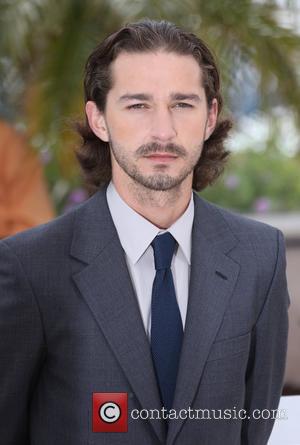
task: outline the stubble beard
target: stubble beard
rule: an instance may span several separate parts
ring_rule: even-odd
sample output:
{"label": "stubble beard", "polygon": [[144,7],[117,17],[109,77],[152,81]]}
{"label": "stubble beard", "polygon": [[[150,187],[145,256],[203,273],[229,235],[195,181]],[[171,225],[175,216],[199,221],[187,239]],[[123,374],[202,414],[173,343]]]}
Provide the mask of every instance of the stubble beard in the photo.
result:
{"label": "stubble beard", "polygon": [[[159,172],[148,175],[141,173],[136,164],[125,156],[121,146],[117,145],[110,139],[110,147],[116,161],[120,167],[132,180],[135,184],[135,186],[142,186],[145,190],[152,191],[174,191],[178,190],[185,179],[192,173],[200,158],[202,149],[203,143],[199,145],[198,149],[193,152],[193,154],[189,159],[187,151],[184,147],[174,144],[169,144],[165,146],[155,143],[143,145],[136,152],[134,158],[136,162],[140,157],[160,152],[170,153],[188,160],[187,164],[183,167],[179,173],[174,177],[166,173]],[[166,169],[166,165],[159,165],[156,169]]]}

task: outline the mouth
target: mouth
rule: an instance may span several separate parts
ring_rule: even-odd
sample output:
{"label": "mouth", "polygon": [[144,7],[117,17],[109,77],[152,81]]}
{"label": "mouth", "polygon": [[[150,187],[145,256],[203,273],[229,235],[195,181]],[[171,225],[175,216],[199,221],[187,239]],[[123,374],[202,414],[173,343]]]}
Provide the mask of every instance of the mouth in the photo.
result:
{"label": "mouth", "polygon": [[154,153],[144,157],[148,159],[154,161],[166,162],[174,160],[178,158],[179,157],[175,155],[170,153]]}

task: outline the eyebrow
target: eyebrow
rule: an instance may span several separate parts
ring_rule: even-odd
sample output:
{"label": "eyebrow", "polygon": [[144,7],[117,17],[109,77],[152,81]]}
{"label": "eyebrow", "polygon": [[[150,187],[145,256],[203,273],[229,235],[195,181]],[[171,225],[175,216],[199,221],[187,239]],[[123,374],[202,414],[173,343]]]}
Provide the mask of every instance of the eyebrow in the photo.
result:
{"label": "eyebrow", "polygon": [[120,101],[137,100],[151,100],[152,98],[152,96],[145,94],[126,94],[124,95],[123,95],[117,100]]}
{"label": "eyebrow", "polygon": [[189,100],[197,102],[200,102],[201,100],[199,96],[200,95],[194,94],[190,94],[176,93],[172,93],[171,95],[171,99],[174,100]]}
{"label": "eyebrow", "polygon": [[[120,102],[132,100],[149,101],[153,100],[153,96],[151,95],[141,93],[139,94],[126,94],[121,96],[118,100]],[[173,100],[189,100],[197,102],[200,102],[201,100],[199,96],[199,95],[193,93],[191,94],[179,93],[175,92],[177,93],[171,93],[170,97],[172,101]]]}

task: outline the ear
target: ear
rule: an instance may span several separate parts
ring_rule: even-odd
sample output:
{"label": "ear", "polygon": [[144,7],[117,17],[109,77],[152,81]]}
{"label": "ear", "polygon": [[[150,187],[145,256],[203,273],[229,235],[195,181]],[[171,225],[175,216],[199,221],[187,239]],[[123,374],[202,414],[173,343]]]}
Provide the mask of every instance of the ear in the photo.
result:
{"label": "ear", "polygon": [[216,98],[214,98],[208,111],[208,115],[206,127],[205,132],[205,142],[210,137],[214,130],[217,122],[218,112],[218,103]]}
{"label": "ear", "polygon": [[109,137],[108,130],[106,125],[105,118],[103,112],[99,111],[99,110],[95,102],[89,100],[86,104],[85,108],[86,114],[89,124],[90,127],[95,134],[95,135],[99,137],[102,141],[107,142],[109,141]]}

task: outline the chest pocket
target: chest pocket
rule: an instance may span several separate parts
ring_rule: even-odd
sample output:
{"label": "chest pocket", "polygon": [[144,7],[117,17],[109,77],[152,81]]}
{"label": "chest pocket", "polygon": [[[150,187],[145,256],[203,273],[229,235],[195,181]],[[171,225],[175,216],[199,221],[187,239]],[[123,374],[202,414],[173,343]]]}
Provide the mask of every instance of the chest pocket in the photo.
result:
{"label": "chest pocket", "polygon": [[243,353],[248,353],[249,351],[251,339],[251,332],[249,332],[240,336],[218,341],[213,344],[210,351],[207,361],[219,360],[220,359],[236,355]]}

